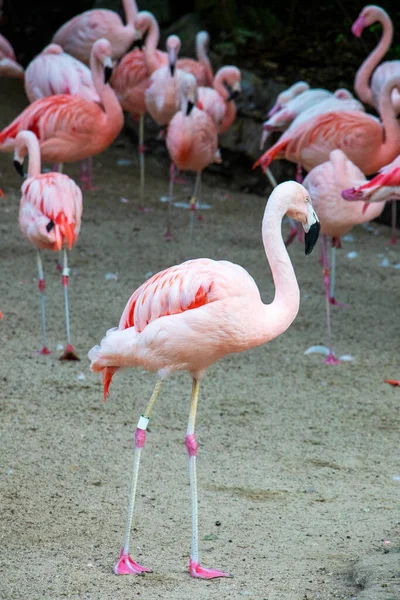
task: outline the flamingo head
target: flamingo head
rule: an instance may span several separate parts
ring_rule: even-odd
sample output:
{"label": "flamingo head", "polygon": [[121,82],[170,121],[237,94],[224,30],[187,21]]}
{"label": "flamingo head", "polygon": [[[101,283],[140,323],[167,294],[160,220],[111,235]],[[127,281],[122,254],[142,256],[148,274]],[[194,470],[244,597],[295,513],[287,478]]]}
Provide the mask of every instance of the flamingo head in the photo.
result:
{"label": "flamingo head", "polygon": [[[302,224],[305,234],[305,254],[309,255],[314,248],[318,239],[320,230],[320,222],[312,206],[311,199],[305,187],[298,183],[292,181],[290,182],[285,182],[291,185],[291,193],[287,193],[290,199],[290,203],[286,211],[287,215]],[[278,186],[279,187],[286,184],[285,183]]]}
{"label": "flamingo head", "polygon": [[240,71],[237,67],[233,66],[226,66],[221,69],[221,71],[223,74],[223,84],[226,90],[228,95],[226,99],[227,102],[235,100],[241,92],[241,75]]}
{"label": "flamingo head", "polygon": [[186,116],[189,116],[192,110],[197,104],[198,99],[197,94],[197,82],[194,76],[190,73],[185,73],[181,83],[181,91],[182,97],[181,106]]}
{"label": "flamingo head", "polygon": [[179,51],[181,47],[181,42],[178,36],[174,35],[170,35],[167,39],[166,43],[166,47],[168,55],[168,63],[170,70],[171,76],[173,77],[175,72]]}
{"label": "flamingo head", "polygon": [[282,107],[281,103],[277,102],[276,102],[267,114],[268,118],[270,118],[282,109]]}
{"label": "flamingo head", "polygon": [[104,71],[104,82],[107,84],[111,78],[113,69],[112,54],[112,50],[110,42],[104,38],[100,38],[93,44],[92,51],[92,56],[94,56],[95,60],[103,65]]}
{"label": "flamingo head", "polygon": [[338,99],[343,100],[349,100],[354,99],[354,97],[352,93],[348,90],[345,88],[339,88],[334,92],[334,96]]}
{"label": "flamingo head", "polygon": [[365,196],[363,192],[360,188],[361,187],[353,186],[355,187],[345,189],[341,191],[341,194],[342,198],[348,201],[358,201],[363,200],[364,196]]}
{"label": "flamingo head", "polygon": [[39,155],[39,143],[35,134],[31,131],[23,130],[16,135],[14,150],[13,162],[14,166],[18,173],[21,177],[25,177],[24,168],[24,159],[28,152],[28,144],[32,149],[32,146],[36,146],[36,150]]}
{"label": "flamingo head", "polygon": [[382,8],[372,5],[366,5],[362,10],[355,22],[353,24],[351,30],[353,34],[357,37],[361,37],[362,33],[365,28],[370,26],[381,19],[379,19]]}
{"label": "flamingo head", "polygon": [[142,39],[151,27],[154,26],[158,27],[157,23],[153,14],[148,11],[140,11],[135,18],[133,23],[135,30],[135,40],[139,40]]}

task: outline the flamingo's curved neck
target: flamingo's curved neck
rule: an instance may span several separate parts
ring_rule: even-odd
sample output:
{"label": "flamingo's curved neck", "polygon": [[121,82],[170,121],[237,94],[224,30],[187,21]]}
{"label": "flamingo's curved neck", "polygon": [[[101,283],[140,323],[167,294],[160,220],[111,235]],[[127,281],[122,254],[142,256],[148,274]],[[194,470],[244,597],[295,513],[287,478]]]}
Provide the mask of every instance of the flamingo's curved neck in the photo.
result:
{"label": "flamingo's curved neck", "polygon": [[382,8],[376,21],[381,23],[382,27],[382,35],[380,40],[375,48],[361,65],[356,74],[354,87],[357,94],[362,101],[374,106],[374,102],[370,85],[370,79],[374,70],[387,52],[391,44],[393,36],[393,26],[389,16]]}
{"label": "flamingo's curved neck", "polygon": [[122,0],[123,7],[126,19],[126,24],[132,26],[133,26],[134,22],[134,20],[136,17],[138,13],[138,8],[135,0]]}
{"label": "flamingo's curved neck", "polygon": [[393,105],[392,97],[392,92],[396,87],[398,90],[398,82],[394,79],[389,79],[382,88],[379,104],[379,111],[384,129],[385,137],[382,146],[381,158],[386,160],[380,164],[387,164],[393,160],[400,151],[400,125],[396,117],[397,116]]}
{"label": "flamingo's curved neck", "polygon": [[196,37],[196,57],[200,64],[202,64],[206,72],[207,78],[207,85],[212,85],[213,81],[213,72],[211,64],[207,53],[208,39],[208,35],[203,32],[199,32]]}
{"label": "flamingo's curved neck", "polygon": [[94,55],[96,54],[92,52],[90,60],[90,67],[94,86],[100,97],[104,111],[107,116],[107,124],[111,125],[113,130],[120,124],[121,129],[123,124],[123,113],[122,108],[113,89],[111,88],[109,84],[105,84],[104,77],[103,63]]}
{"label": "flamingo's curved neck", "polygon": [[149,24],[148,33],[144,50],[144,57],[149,76],[160,67],[159,63],[157,59],[156,52],[159,41],[160,32],[158,24],[155,18],[151,15],[148,16]]}
{"label": "flamingo's curved neck", "polygon": [[223,69],[219,69],[215,76],[213,81],[213,85],[214,89],[218,92],[225,101],[227,101],[229,94],[223,82],[224,81],[225,73],[224,69],[222,68]]}
{"label": "flamingo's curved neck", "polygon": [[20,135],[28,152],[28,178],[34,177],[40,174],[41,166],[41,162],[39,142],[34,134],[30,136],[30,131],[25,133],[29,133],[29,135]]}
{"label": "flamingo's curved neck", "polygon": [[262,237],[265,250],[272,274],[275,287],[275,295],[272,304],[264,305],[266,325],[266,339],[271,339],[283,333],[290,325],[298,313],[300,298],[299,288],[292,264],[282,238],[281,225],[282,219],[288,207],[288,199],[282,196],[281,190],[275,190],[267,203],[264,214],[262,226]]}

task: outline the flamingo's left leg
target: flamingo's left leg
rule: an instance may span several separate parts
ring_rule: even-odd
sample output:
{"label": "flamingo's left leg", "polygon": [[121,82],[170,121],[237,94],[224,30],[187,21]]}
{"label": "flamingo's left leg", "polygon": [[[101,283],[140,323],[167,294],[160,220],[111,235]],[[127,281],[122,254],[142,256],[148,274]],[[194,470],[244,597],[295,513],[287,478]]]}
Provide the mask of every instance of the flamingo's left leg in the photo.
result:
{"label": "flamingo's left leg", "polygon": [[132,474],[130,498],[126,526],[124,546],[122,548],[118,562],[114,568],[114,573],[119,575],[134,574],[141,575],[147,572],[152,572],[148,568],[140,565],[131,558],[129,551],[134,505],[136,494],[141,452],[146,440],[146,431],[152,410],[162,387],[162,381],[160,378],[157,382],[150,400],[144,413],[140,418],[135,433],[135,442]]}
{"label": "flamingo's left leg", "polygon": [[326,317],[327,323],[328,341],[329,353],[324,362],[327,364],[336,364],[340,362],[335,356],[333,352],[332,345],[332,329],[331,325],[330,298],[330,271],[328,258],[327,253],[327,240],[326,235],[323,235],[321,240],[322,244],[323,271],[326,305]]}
{"label": "flamingo's left leg", "polygon": [[68,295],[68,289],[69,275],[70,271],[68,267],[68,261],[67,250],[65,247],[63,250],[63,259],[62,282],[64,290],[65,312],[66,319],[67,341],[67,345],[64,351],[64,353],[60,358],[60,360],[80,360],[78,356],[76,355],[73,347],[71,343],[70,328],[69,316]]}
{"label": "flamingo's left leg", "polygon": [[335,297],[335,287],[336,265],[336,249],[341,247],[340,238],[332,237],[331,256],[330,279],[329,297],[329,301],[331,305],[339,306],[340,307],[346,308],[350,305],[338,302]]}
{"label": "flamingo's left leg", "polygon": [[197,489],[196,462],[196,458],[198,446],[195,437],[194,433],[199,391],[199,380],[193,379],[192,391],[187,432],[185,440],[185,443],[189,459],[189,468],[191,499],[192,524],[191,553],[189,565],[190,575],[197,578],[210,579],[220,577],[229,577],[229,574],[219,570],[201,567],[199,563],[198,540],[198,512]]}

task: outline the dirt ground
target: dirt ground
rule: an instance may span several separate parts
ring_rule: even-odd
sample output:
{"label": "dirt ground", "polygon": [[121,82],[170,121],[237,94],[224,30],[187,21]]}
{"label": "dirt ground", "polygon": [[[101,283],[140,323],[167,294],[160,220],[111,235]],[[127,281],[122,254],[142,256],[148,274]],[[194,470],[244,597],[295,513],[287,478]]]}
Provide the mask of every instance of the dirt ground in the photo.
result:
{"label": "dirt ground", "polygon": [[[338,254],[337,297],[351,307],[333,309],[334,345],[337,355],[350,354],[355,360],[331,367],[323,364],[321,355],[304,355],[309,345],[326,343],[325,311],[319,248],[308,258],[298,242],[289,247],[302,295],[299,316],[287,332],[269,344],[240,355],[230,356],[210,369],[201,389],[197,422],[200,538],[202,564],[230,571],[233,578],[210,581],[193,580],[187,573],[190,541],[189,483],[184,442],[191,386],[187,373],[171,377],[155,408],[141,466],[132,547],[134,558],[154,570],[149,575],[118,577],[112,573],[123,540],[135,426],[154,385],[155,375],[136,369],[115,376],[107,404],[103,403],[100,377],[90,372],[87,352],[118,321],[129,295],[149,274],[192,257],[225,258],[242,265],[255,277],[265,303],[273,299],[273,283],[261,242],[260,225],[266,199],[230,191],[210,175],[204,179],[203,200],[213,206],[195,226],[193,243],[188,240],[189,211],[174,208],[174,240],[168,244],[163,238],[166,205],[158,199],[167,193],[167,161],[148,156],[146,201],[152,212],[138,211],[138,165],[135,147],[124,138],[94,160],[96,191],[85,193],[82,232],[71,254],[70,308],[73,341],[81,362],[60,362],[58,344],[65,344],[63,295],[55,255],[45,255],[49,356],[40,356],[40,313],[34,249],[21,236],[17,221],[21,181],[13,168],[11,155],[0,156],[1,183],[6,197],[0,200],[0,308],[5,318],[0,322],[0,490],[1,504],[0,599],[49,600],[65,598],[94,600],[138,598],[169,600],[243,598],[262,600],[394,600],[400,598],[399,450],[400,390],[383,382],[386,377],[399,379],[400,277],[400,245],[390,248],[388,227],[373,224],[374,233],[358,226]],[[8,123],[26,103],[18,82],[11,82],[0,91],[1,127]],[[180,186],[176,192],[186,201],[190,186]],[[65,171],[76,178],[79,169],[72,164]],[[118,166],[120,160],[131,159],[133,164]]]}

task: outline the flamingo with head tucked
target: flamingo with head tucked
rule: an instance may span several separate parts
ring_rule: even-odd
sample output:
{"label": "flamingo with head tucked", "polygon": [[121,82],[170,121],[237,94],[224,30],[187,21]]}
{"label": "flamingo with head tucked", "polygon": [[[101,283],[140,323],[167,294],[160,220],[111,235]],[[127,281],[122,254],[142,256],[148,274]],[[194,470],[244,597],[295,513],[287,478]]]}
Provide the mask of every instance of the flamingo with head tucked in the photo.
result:
{"label": "flamingo with head tucked", "polygon": [[278,95],[275,103],[268,113],[268,117],[272,117],[275,113],[279,111],[291,100],[306,91],[310,89],[309,83],[303,81],[299,81],[294,84],[288,88],[284,90]]}
{"label": "flamingo with head tucked", "polygon": [[110,42],[101,38],[93,45],[91,57],[91,68],[94,85],[101,99],[101,105],[76,95],[63,94],[44,98],[37,100],[30,105],[7,127],[0,134],[0,151],[13,151],[17,134],[23,130],[32,130],[38,137],[42,159],[54,163],[75,162],[96,155],[108,147],[121,131],[123,124],[123,115],[121,107],[112,89],[107,83],[112,71],[111,52]]}
{"label": "flamingo with head tucked", "polygon": [[214,122],[217,128],[219,134],[224,133],[233,123],[236,116],[236,107],[234,101],[241,92],[241,74],[239,69],[234,66],[224,66],[219,69],[214,78],[212,87],[206,86],[202,86],[198,87],[198,107],[207,112]]}
{"label": "flamingo with head tucked", "polygon": [[[380,64],[380,62],[387,52],[392,42],[393,34],[393,26],[390,18],[386,11],[380,7],[375,5],[367,5],[362,10],[359,16],[352,26],[352,32],[356,37],[360,37],[364,29],[378,22],[382,25],[382,36],[377,46],[362,64],[356,74],[354,88],[359,98],[364,102],[372,106],[380,112],[379,99],[386,81],[396,76],[400,78],[400,60],[396,60],[386,61]],[[400,114],[400,94],[397,89],[393,89],[392,94],[392,101],[396,114]]]}
{"label": "flamingo with head tucked", "polygon": [[14,50],[11,45],[8,41],[4,36],[0,35],[0,77],[24,79],[24,70],[22,66],[17,62]]}
{"label": "flamingo with head tucked", "polygon": [[14,163],[19,173],[23,175],[23,167],[24,157],[29,154],[28,176],[21,188],[22,194],[19,215],[19,223],[22,234],[37,248],[37,260],[39,279],[38,285],[41,297],[43,343],[42,354],[49,354],[46,339],[45,298],[45,286],[41,250],[46,249],[57,251],[63,250],[64,262],[62,273],[62,282],[64,290],[67,339],[67,344],[62,359],[71,360],[79,360],[74,351],[71,341],[68,302],[68,285],[70,269],[68,267],[67,249],[71,250],[78,237],[81,223],[82,207],[82,196],[80,188],[67,176],[61,173],[53,172],[41,174],[40,170],[41,166],[39,143],[33,131],[22,131],[16,136],[14,158]]}
{"label": "flamingo with head tucked", "polygon": [[141,452],[146,440],[146,431],[153,408],[164,379],[176,371],[188,371],[193,382],[185,444],[189,458],[192,522],[191,550],[189,568],[192,577],[207,579],[228,576],[224,571],[202,567],[199,558],[198,513],[196,461],[198,447],[195,435],[195,425],[200,381],[204,376],[208,367],[228,354],[241,352],[265,343],[279,336],[290,326],[298,313],[300,296],[294,270],[282,239],[281,220],[286,213],[301,222],[306,232],[306,254],[310,253],[318,237],[318,220],[305,187],[295,182],[284,182],[274,189],[267,203],[262,224],[262,239],[275,285],[275,295],[272,303],[266,305],[262,302],[258,288],[252,277],[240,266],[227,261],[216,261],[206,258],[191,260],[157,273],[139,287],[128,301],[117,328],[109,330],[99,346],[90,349],[91,370],[103,373],[104,395],[106,399],[113,374],[122,367],[140,367],[158,373],[158,379],[152,396],[138,423],[136,430],[131,489],[124,544],[114,571],[117,574],[143,574],[151,570],[133,561],[129,551]]}
{"label": "flamingo with head tucked", "polygon": [[103,38],[109,40],[112,48],[112,59],[119,59],[128,51],[135,38],[134,20],[138,10],[135,0],[122,0],[126,19],[126,25],[124,25],[120,17],[115,11],[104,9],[95,9],[86,11],[72,18],[59,28],[52,38],[52,42],[59,44],[66,52],[89,66],[92,47],[96,40]]}

